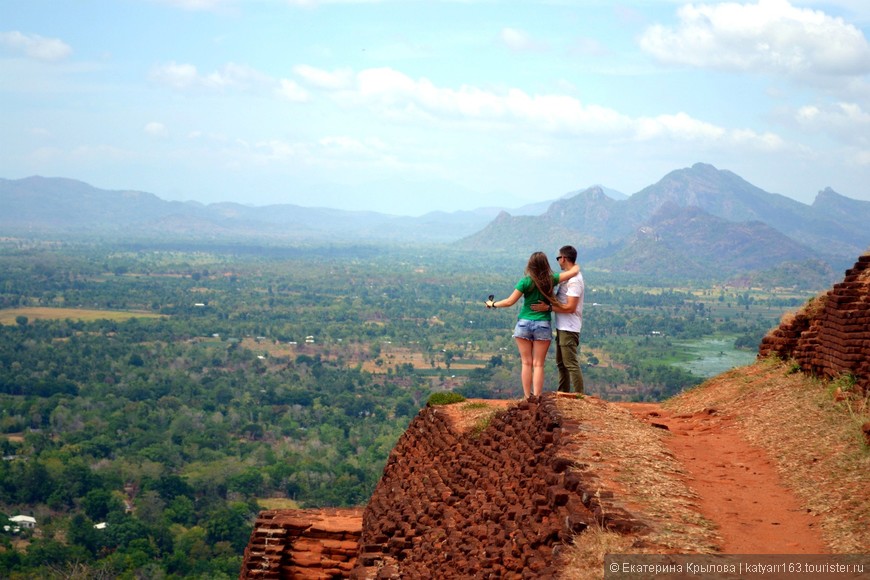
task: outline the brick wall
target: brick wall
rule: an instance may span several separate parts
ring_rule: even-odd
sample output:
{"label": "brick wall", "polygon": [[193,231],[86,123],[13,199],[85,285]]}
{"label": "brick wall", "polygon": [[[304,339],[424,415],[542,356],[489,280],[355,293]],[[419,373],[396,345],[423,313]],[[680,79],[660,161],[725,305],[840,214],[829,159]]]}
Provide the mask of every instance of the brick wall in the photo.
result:
{"label": "brick wall", "polygon": [[762,340],[759,350],[759,358],[774,354],[784,359],[793,359],[799,364],[802,371],[823,378],[832,378],[848,373],[855,377],[857,385],[865,394],[870,391],[870,253],[859,258],[854,267],[846,271],[844,280],[800,310],[793,318],[772,331]]}
{"label": "brick wall", "polygon": [[356,561],[362,524],[362,508],[352,509],[310,510],[270,510],[261,512],[256,521],[245,553],[240,579],[275,579],[288,578],[317,580],[335,578],[347,578]]}
{"label": "brick wall", "polygon": [[352,577],[359,578],[541,578],[554,577],[559,564],[554,550],[595,521],[630,532],[643,527],[617,506],[609,505],[610,494],[596,494],[599,488],[591,474],[575,470],[568,452],[571,436],[579,432],[579,425],[566,423],[558,410],[556,396],[546,395],[534,403],[522,402],[499,414],[482,433],[458,433],[438,407],[424,409],[406,431],[391,454],[382,477],[365,510],[360,555]]}

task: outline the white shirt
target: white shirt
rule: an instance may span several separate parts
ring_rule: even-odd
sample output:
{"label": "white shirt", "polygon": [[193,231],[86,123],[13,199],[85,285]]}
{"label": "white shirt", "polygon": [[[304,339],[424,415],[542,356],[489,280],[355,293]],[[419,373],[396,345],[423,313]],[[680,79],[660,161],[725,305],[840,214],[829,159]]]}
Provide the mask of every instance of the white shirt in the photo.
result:
{"label": "white shirt", "polygon": [[555,313],[555,325],[557,329],[580,333],[582,325],[582,314],[584,299],[585,284],[581,272],[576,276],[559,284],[556,294],[556,297],[562,305],[566,304],[569,296],[578,297],[578,301],[575,311],[571,313]]}

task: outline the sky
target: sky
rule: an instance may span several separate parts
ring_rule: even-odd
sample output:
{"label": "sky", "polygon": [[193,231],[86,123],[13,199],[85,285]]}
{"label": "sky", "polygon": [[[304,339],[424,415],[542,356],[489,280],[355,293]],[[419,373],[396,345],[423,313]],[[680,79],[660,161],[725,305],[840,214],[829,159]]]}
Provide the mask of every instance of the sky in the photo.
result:
{"label": "sky", "polygon": [[409,215],[490,207],[512,208],[553,199],[598,184],[631,195],[673,171],[701,162],[734,172],[756,186],[809,204],[826,186],[853,199],[870,200],[870,2],[859,0],[652,1],[648,0],[531,1],[493,0],[3,0],[0,4],[0,177],[13,180],[33,175],[78,179],[101,189],[146,191],[168,200],[299,205]]}

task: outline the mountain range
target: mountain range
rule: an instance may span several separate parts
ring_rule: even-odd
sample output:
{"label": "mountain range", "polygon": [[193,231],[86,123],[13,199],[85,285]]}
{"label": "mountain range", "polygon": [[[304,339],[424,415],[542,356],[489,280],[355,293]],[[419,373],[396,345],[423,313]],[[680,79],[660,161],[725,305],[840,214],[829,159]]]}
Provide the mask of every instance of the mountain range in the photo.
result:
{"label": "mountain range", "polygon": [[513,216],[504,211],[480,231],[457,242],[462,248],[473,249],[500,246],[513,251],[524,251],[530,248],[556,248],[568,242],[576,246],[587,263],[605,269],[651,275],[674,275],[720,279],[795,263],[813,264],[810,269],[818,272],[818,261],[834,268],[845,267],[870,246],[870,202],[847,198],[828,188],[819,193],[811,206],[784,196],[766,192],[729,171],[699,163],[687,168],[673,171],[657,182],[623,200],[613,200],[599,187],[592,187],[569,198],[553,202],[543,214],[536,216]]}
{"label": "mountain range", "polygon": [[588,266],[646,276],[726,279],[779,268],[794,272],[793,264],[806,264],[810,272],[830,279],[831,270],[848,265],[870,245],[870,202],[850,199],[828,188],[820,191],[811,206],[761,189],[731,172],[700,163],[671,172],[657,182],[628,197],[599,185],[569,193],[555,200],[518,208],[481,208],[473,211],[433,212],[416,218],[374,213],[283,204],[255,207],[234,203],[169,202],[147,192],[102,190],[73,179],[34,177],[16,180],[0,179],[0,236],[81,236],[109,241],[185,240],[280,244],[309,243],[368,243],[439,244],[459,249],[528,253],[538,248],[549,252],[568,242],[578,248],[581,261]]}

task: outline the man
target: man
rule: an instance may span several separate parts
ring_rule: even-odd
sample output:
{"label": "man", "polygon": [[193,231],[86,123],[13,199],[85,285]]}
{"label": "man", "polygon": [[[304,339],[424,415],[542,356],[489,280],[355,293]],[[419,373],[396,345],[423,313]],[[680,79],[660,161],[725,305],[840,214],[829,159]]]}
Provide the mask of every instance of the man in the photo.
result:
{"label": "man", "polygon": [[[560,303],[552,305],[552,311],[556,313],[555,324],[557,337],[556,360],[559,373],[558,392],[572,392],[572,385],[575,393],[584,394],[584,384],[581,367],[578,360],[579,340],[582,323],[582,314],[585,288],[582,272],[559,285],[556,296]],[[571,269],[576,264],[577,252],[574,247],[567,245],[560,248],[556,258],[562,271]],[[549,310],[550,306],[544,303],[538,303],[531,306],[532,310],[541,311]]]}

